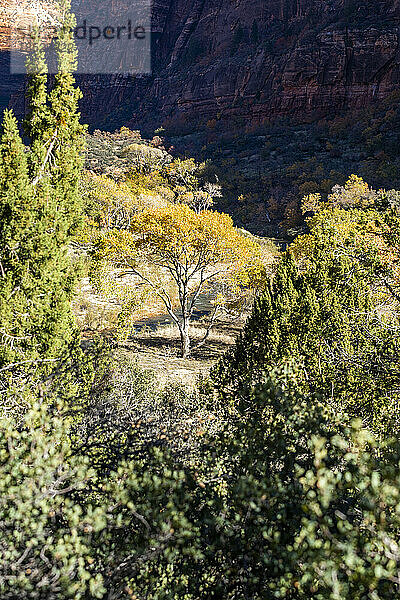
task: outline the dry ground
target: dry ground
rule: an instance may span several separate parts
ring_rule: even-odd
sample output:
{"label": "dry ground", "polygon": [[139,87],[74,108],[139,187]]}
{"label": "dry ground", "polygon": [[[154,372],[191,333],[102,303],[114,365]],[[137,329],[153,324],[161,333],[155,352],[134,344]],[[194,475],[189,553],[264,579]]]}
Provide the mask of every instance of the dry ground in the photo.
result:
{"label": "dry ground", "polygon": [[[160,381],[174,380],[189,385],[193,385],[201,374],[206,376],[213,365],[228,348],[233,345],[237,336],[240,332],[243,322],[218,321],[211,333],[205,345],[194,351],[192,357],[188,359],[182,359],[179,355],[179,333],[177,327],[170,324],[166,325],[158,325],[156,329],[144,326],[140,329],[132,339],[121,345],[121,348],[136,357],[140,365],[155,372]],[[192,333],[194,342],[205,333],[205,326],[199,322],[193,324]]]}
{"label": "dry ground", "polygon": [[[191,359],[182,359],[179,355],[180,343],[179,332],[176,326],[166,314],[153,314],[141,319],[136,325],[134,334],[130,336],[128,340],[119,344],[122,353],[136,359],[143,368],[154,371],[161,381],[171,380],[180,381],[185,384],[193,385],[200,375],[207,375],[211,367],[218,359],[235,341],[243,326],[245,317],[235,320],[217,320],[204,346],[194,351]],[[83,281],[83,294],[78,297],[74,304],[75,313],[83,334],[83,338],[89,339],[99,334],[114,337],[118,308],[94,294],[87,279]],[[209,302],[204,297],[197,315],[198,320],[193,323],[191,331],[194,343],[203,336],[206,330],[206,325],[200,320],[208,311]]]}

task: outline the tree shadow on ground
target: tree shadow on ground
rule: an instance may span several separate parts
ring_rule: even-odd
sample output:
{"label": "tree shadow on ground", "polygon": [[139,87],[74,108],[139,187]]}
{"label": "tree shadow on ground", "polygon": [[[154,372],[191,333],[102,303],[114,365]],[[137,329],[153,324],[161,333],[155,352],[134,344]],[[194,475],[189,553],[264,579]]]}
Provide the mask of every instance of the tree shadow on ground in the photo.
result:
{"label": "tree shadow on ground", "polygon": [[[177,379],[185,383],[193,383],[200,374],[207,375],[210,369],[220,356],[233,345],[242,328],[242,323],[236,322],[232,323],[219,321],[216,324],[204,346],[194,351],[190,357],[186,359],[180,358],[180,347],[179,334],[176,328],[171,326],[162,326],[154,330],[143,328],[130,339],[119,346],[120,350],[136,357],[140,365],[144,368],[153,370],[160,379]],[[200,333],[204,332],[204,326],[196,322],[193,326],[194,344]]]}

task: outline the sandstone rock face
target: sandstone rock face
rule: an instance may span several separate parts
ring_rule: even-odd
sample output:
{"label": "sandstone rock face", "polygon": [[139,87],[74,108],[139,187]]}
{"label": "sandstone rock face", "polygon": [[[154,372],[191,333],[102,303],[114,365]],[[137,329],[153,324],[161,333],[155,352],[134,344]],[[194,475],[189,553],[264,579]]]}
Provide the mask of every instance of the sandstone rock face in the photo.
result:
{"label": "sandstone rock face", "polygon": [[383,1],[304,0],[191,0],[187,2],[172,0],[169,15],[158,43],[159,61],[145,99],[135,112],[133,121],[139,122],[142,114],[147,115],[152,102],[160,117],[195,119],[232,118],[239,122],[257,124],[280,115],[294,115],[298,118],[339,111],[346,108],[358,107],[386,96],[398,87],[400,76],[399,26],[400,10],[399,1]]}
{"label": "sandstone rock face", "polygon": [[[357,108],[382,99],[398,88],[400,80],[400,0],[248,0],[153,0],[153,73],[151,77],[93,76],[79,78],[86,96],[82,106],[85,119],[92,125],[120,125],[128,123],[135,128],[164,125],[203,126],[209,121],[222,119],[237,126],[257,125],[280,116],[292,116],[301,121],[351,108]],[[0,87],[5,85],[3,76]]]}

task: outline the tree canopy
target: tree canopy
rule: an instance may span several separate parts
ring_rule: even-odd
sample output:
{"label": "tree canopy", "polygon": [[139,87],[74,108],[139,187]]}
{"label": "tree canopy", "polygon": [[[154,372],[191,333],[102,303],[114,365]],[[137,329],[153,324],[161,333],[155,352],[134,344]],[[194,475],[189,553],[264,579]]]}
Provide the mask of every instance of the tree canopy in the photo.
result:
{"label": "tree canopy", "polygon": [[[115,169],[114,157],[106,153],[107,173],[82,172],[83,132],[77,106],[80,95],[72,75],[76,61],[69,0],[59,0],[64,22],[56,42],[59,70],[50,86],[39,35],[30,68],[26,147],[14,115],[6,110],[0,142],[0,595],[4,600],[53,600],[106,598],[110,600],[271,600],[392,600],[400,594],[400,565],[399,322],[400,192],[374,189],[356,175],[325,198],[313,193],[303,200],[306,227],[269,273],[260,241],[236,228],[230,216],[209,209],[220,187],[202,179],[205,167],[190,159],[173,159],[156,136],[147,147],[139,134],[124,128],[116,135],[95,135],[99,147],[119,141],[121,169]],[[72,243],[90,252],[88,272],[101,288],[125,298],[122,321],[142,303],[156,299],[180,330],[182,355],[186,359],[193,348],[190,328],[203,295],[213,304],[203,344],[220,310],[236,312],[250,295],[256,301],[241,335],[208,376],[187,388],[180,382],[164,382],[142,368],[114,343],[78,337],[70,305],[78,268],[70,258]],[[83,214],[82,194],[87,228],[79,235]]]}
{"label": "tree canopy", "polygon": [[[243,236],[235,229],[231,218],[227,215],[211,211],[196,212],[185,205],[169,204],[142,211],[133,216],[128,230],[111,232],[101,238],[97,245],[96,259],[106,259],[125,270],[125,274],[133,274],[148,286],[156,297],[160,300],[180,331],[183,357],[190,354],[189,327],[199,298],[212,286],[226,286],[236,299],[241,289],[254,287],[262,280],[265,269],[259,244]],[[211,327],[224,300],[222,294],[215,297],[215,309],[210,322]],[[176,300],[181,312],[176,312]]]}

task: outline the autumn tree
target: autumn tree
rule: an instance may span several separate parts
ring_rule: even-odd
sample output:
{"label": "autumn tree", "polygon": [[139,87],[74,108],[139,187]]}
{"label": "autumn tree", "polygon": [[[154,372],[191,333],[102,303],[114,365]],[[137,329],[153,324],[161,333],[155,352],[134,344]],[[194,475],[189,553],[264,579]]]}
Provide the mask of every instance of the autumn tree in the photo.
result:
{"label": "autumn tree", "polygon": [[117,182],[104,175],[99,175],[89,172],[84,172],[81,178],[80,185],[82,195],[84,202],[87,226],[84,233],[85,237],[92,230],[95,235],[99,229],[107,230],[114,229],[129,229],[131,218],[133,214],[142,208],[140,200],[141,190],[135,190],[134,194],[131,188],[126,182]]}
{"label": "autumn tree", "polygon": [[[96,248],[95,258],[111,261],[124,270],[124,275],[134,275],[151,290],[163,305],[180,331],[182,357],[189,357],[191,350],[190,326],[200,297],[211,286],[228,287],[237,298],[243,288],[251,288],[262,276],[264,269],[259,245],[252,240],[243,236],[235,229],[229,216],[210,211],[195,212],[187,206],[171,204],[167,206],[146,210],[133,217],[129,231],[114,231],[102,237]],[[196,347],[204,344],[224,302],[218,293],[204,338],[197,343]]]}
{"label": "autumn tree", "polygon": [[214,205],[214,199],[222,197],[221,187],[218,182],[217,176],[214,182],[205,181],[206,163],[197,164],[193,159],[175,159],[164,166],[163,173],[169,184],[174,195],[173,201],[177,203],[184,203],[197,212],[209,209]]}

